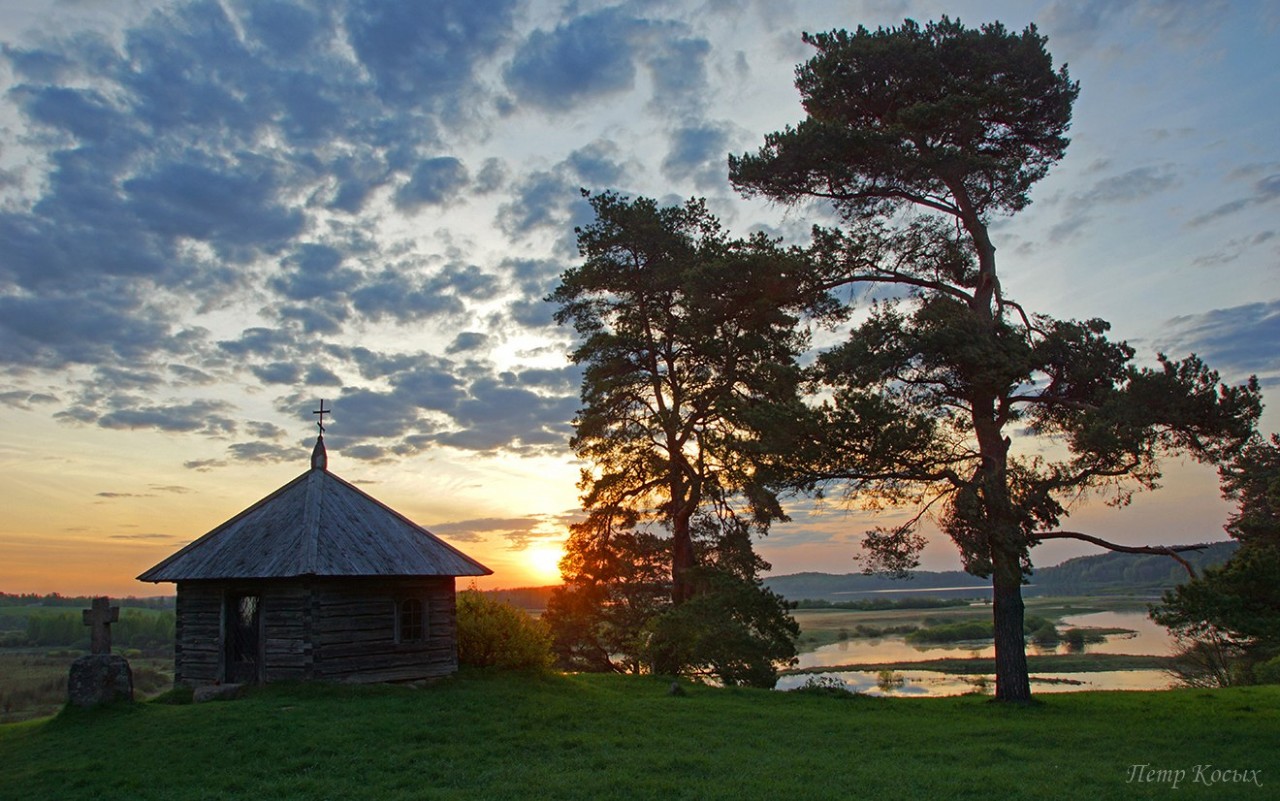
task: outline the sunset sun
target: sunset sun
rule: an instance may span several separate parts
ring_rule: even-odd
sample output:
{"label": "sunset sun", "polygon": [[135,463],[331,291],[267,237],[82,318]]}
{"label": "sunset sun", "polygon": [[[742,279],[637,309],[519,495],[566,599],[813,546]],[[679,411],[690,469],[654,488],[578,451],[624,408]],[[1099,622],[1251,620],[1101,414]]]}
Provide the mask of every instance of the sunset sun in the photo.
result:
{"label": "sunset sun", "polygon": [[555,542],[541,542],[530,545],[525,554],[525,566],[531,578],[539,584],[560,584],[559,560],[564,556],[564,550],[562,544]]}

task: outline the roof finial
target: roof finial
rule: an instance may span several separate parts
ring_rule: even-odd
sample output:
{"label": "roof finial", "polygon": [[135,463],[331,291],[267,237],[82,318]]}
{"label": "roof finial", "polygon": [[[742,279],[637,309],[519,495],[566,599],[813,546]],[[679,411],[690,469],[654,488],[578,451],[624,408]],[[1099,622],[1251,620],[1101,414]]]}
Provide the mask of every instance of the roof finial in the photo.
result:
{"label": "roof finial", "polygon": [[325,401],[323,398],[320,402],[320,409],[312,412],[313,414],[320,415],[320,419],[317,424],[319,429],[319,433],[322,438],[324,431],[326,430],[324,426],[324,415],[332,413],[331,409],[327,410],[324,407]]}
{"label": "roof finial", "polygon": [[318,423],[319,434],[311,458],[311,465],[312,469],[316,469],[327,470],[327,454],[324,443],[323,434],[325,432],[324,421],[324,415],[333,413],[329,410],[324,408],[325,400],[320,400],[320,409],[312,412],[320,416]]}

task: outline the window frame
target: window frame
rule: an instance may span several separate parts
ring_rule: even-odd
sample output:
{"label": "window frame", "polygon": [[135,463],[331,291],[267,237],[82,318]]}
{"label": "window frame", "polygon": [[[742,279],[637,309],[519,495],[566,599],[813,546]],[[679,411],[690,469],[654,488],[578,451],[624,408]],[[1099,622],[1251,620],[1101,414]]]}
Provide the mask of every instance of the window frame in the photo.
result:
{"label": "window frame", "polygon": [[[428,630],[428,606],[426,600],[415,596],[396,599],[395,604],[396,638],[397,644],[408,645],[418,645],[426,643]],[[415,628],[413,618],[415,613],[417,618]],[[412,606],[416,606],[416,612],[412,610]]]}

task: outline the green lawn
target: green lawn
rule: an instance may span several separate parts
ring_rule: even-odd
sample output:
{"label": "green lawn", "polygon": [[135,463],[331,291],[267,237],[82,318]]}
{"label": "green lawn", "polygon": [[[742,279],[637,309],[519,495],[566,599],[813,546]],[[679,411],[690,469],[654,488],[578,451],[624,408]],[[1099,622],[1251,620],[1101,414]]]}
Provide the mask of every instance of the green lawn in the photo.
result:
{"label": "green lawn", "polygon": [[[1271,798],[1280,786],[1280,687],[1133,693],[1048,694],[1032,707],[1002,706],[983,698],[887,699],[688,687],[685,697],[667,695],[668,683],[656,679],[608,676],[528,676],[470,674],[429,687],[275,686],[257,690],[244,700],[196,705],[141,704],[89,712],[70,710],[53,719],[0,726],[1,799],[505,799],[795,799],[926,798],[939,799],[1170,798],[1169,782],[1130,783],[1132,765],[1185,772],[1175,798]],[[1261,772],[1262,786],[1193,784],[1196,765]]]}

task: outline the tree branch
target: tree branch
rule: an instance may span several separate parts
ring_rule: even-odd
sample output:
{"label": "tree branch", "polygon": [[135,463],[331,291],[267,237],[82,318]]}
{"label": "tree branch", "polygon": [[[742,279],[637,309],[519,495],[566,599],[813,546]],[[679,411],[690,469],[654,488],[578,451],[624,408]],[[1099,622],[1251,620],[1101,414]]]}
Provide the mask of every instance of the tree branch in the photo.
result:
{"label": "tree branch", "polygon": [[1187,571],[1192,579],[1198,578],[1194,569],[1188,561],[1179,555],[1182,552],[1203,550],[1207,545],[1171,546],[1127,546],[1109,542],[1097,537],[1079,532],[1059,531],[1033,534],[1033,538],[1041,541],[1049,539],[1074,539],[1088,542],[1110,550],[1125,553],[1166,555],[1179,562]]}

